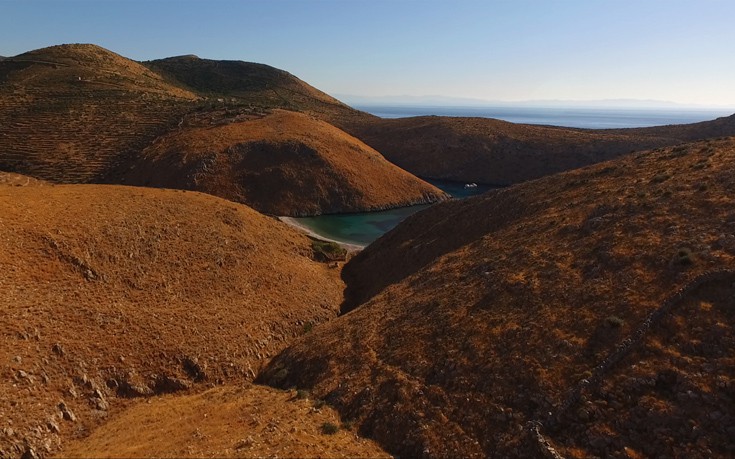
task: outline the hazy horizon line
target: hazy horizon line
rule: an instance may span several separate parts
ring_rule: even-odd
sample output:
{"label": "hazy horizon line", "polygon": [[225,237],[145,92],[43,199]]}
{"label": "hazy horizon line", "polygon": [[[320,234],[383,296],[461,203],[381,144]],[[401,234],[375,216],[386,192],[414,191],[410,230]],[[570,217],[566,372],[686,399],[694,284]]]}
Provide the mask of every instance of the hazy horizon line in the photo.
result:
{"label": "hazy horizon line", "polygon": [[333,96],[346,103],[353,105],[390,104],[398,106],[451,107],[526,107],[541,108],[548,107],[571,108],[681,108],[709,110],[735,110],[735,105],[720,105],[687,103],[652,99],[619,98],[611,99],[537,99],[515,100],[495,100],[475,98],[434,95],[415,96],[411,95],[369,96],[350,94],[333,94]]}

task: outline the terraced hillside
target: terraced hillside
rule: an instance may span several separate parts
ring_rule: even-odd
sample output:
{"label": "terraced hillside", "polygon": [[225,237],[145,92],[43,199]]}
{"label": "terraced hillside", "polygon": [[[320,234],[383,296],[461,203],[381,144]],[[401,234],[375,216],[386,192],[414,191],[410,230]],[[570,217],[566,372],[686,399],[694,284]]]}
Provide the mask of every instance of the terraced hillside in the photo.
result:
{"label": "terraced hillside", "polygon": [[87,436],[96,426],[118,416],[131,402],[160,394],[202,390],[212,384],[241,384],[252,380],[266,362],[298,336],[337,315],[343,288],[338,271],[314,260],[310,241],[302,234],[247,207],[200,193],[102,185],[56,185],[52,186],[0,186],[0,419],[0,457],[20,457],[28,444],[40,454],[56,451],[69,439]]}
{"label": "terraced hillside", "polygon": [[[0,170],[17,172],[55,183],[118,183],[198,190],[252,205],[267,213],[297,215],[373,210],[445,200],[446,194],[385,161],[381,155],[328,123],[292,112],[266,116],[276,107],[286,107],[323,118],[363,115],[283,71],[263,65],[232,61],[212,61],[189,57],[172,58],[147,63],[152,69],[94,45],[62,45],[29,52],[0,62]],[[207,168],[214,155],[219,159],[213,171]],[[210,150],[215,143],[219,151]]]}
{"label": "terraced hillside", "polygon": [[352,259],[344,269],[349,312],[300,339],[271,362],[261,379],[279,387],[299,387],[325,399],[391,453],[412,457],[626,457],[730,457],[735,449],[730,429],[735,421],[735,375],[732,355],[735,266],[735,138],[644,151],[601,164],[497,190],[463,201],[442,203],[414,215]]}
{"label": "terraced hillside", "polygon": [[404,171],[384,159],[379,153],[331,125],[304,114],[279,110],[267,114],[253,115],[249,111],[236,116],[210,119],[211,112],[187,118],[179,129],[159,139],[142,153],[139,159],[118,177],[119,182],[136,185],[197,190],[249,205],[262,212],[277,215],[299,216],[343,212],[357,212],[436,202],[448,198],[444,192]]}
{"label": "terraced hillside", "polygon": [[419,177],[507,185],[609,160],[634,151],[679,144],[683,142],[735,135],[735,115],[707,122],[684,125],[636,129],[592,130],[517,124],[492,119],[431,116],[397,119],[362,118],[337,122],[338,126],[377,150],[393,163]]}
{"label": "terraced hillside", "polygon": [[193,91],[207,96],[214,105],[220,104],[241,105],[256,108],[277,108],[306,113],[326,120],[375,118],[370,115],[356,110],[308,84],[287,72],[267,65],[240,61],[203,59],[193,55],[188,55],[144,62],[147,67],[167,77],[173,82],[184,85]]}
{"label": "terraced hillside", "polygon": [[81,183],[99,181],[111,167],[129,160],[130,156],[140,151],[156,137],[175,125],[198,97],[191,92],[165,82],[161,76],[132,61],[95,45],[60,45],[26,53],[0,61],[0,169],[22,173],[59,183]]}

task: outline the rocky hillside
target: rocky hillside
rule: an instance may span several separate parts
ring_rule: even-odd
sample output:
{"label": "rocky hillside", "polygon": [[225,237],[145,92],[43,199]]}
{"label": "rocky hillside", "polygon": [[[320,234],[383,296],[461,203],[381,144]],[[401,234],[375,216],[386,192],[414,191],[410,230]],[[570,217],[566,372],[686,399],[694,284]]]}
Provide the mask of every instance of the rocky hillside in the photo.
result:
{"label": "rocky hillside", "polygon": [[25,53],[0,62],[0,124],[3,128],[0,137],[0,170],[24,173],[38,178],[65,183],[81,183],[100,180],[113,165],[123,162],[177,122],[199,96],[164,81],[162,77],[139,64],[95,45],[61,45]]}
{"label": "rocky hillside", "polygon": [[306,335],[271,362],[261,379],[280,387],[299,387],[325,399],[390,452],[408,457],[553,457],[551,447],[564,457],[730,457],[735,449],[729,428],[735,421],[733,398],[733,284],[735,280],[735,139],[725,139],[641,152],[594,166],[525,183],[463,201],[442,203],[411,217],[349,262],[344,272],[352,311]]}
{"label": "rocky hillside", "polygon": [[247,207],[200,193],[100,185],[60,185],[52,186],[0,186],[0,417],[0,457],[19,457],[27,444],[40,453],[58,450],[67,439],[87,435],[97,424],[116,417],[130,400],[221,384],[250,382],[269,359],[315,325],[337,316],[343,288],[337,271],[313,260],[311,242],[302,234]]}
{"label": "rocky hillside", "polygon": [[389,163],[379,153],[327,123],[300,113],[277,110],[271,113],[255,116],[246,114],[225,119],[192,116],[181,128],[161,138],[145,150],[138,161],[117,180],[123,183],[156,187],[179,188],[201,191],[246,204],[264,213],[279,215],[299,216],[341,212],[356,212],[435,202],[449,197],[442,191]]}
{"label": "rocky hillside", "polygon": [[337,124],[344,129],[380,152],[393,163],[420,177],[503,185],[507,185],[605,161],[633,151],[678,144],[687,141],[735,135],[735,115],[727,118],[696,124],[637,129],[592,130],[517,124],[492,119],[478,118],[440,117],[435,116],[394,119],[361,118]]}

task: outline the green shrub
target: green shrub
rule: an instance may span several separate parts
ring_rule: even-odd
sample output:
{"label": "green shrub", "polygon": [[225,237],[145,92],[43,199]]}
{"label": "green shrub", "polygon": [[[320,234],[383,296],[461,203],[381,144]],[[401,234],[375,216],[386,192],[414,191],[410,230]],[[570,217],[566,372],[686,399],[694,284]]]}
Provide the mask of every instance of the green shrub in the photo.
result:
{"label": "green shrub", "polygon": [[333,423],[329,422],[326,422],[322,424],[321,429],[323,434],[330,435],[336,434],[339,430],[339,426]]}
{"label": "green shrub", "polygon": [[313,240],[311,244],[315,260],[324,262],[335,261],[342,261],[346,260],[347,250],[343,248],[337,243],[317,240]]}

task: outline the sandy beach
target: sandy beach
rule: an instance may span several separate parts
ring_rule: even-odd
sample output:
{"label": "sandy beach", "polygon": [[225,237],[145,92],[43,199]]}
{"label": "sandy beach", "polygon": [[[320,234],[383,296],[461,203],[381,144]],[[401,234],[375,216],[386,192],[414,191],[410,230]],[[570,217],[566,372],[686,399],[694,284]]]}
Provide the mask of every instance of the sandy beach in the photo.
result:
{"label": "sandy beach", "polygon": [[298,229],[313,238],[324,241],[337,243],[342,247],[350,252],[358,252],[364,249],[367,245],[349,243],[325,237],[316,233],[308,227],[298,222],[298,220],[292,217],[282,216],[278,216],[277,219],[293,227]]}

